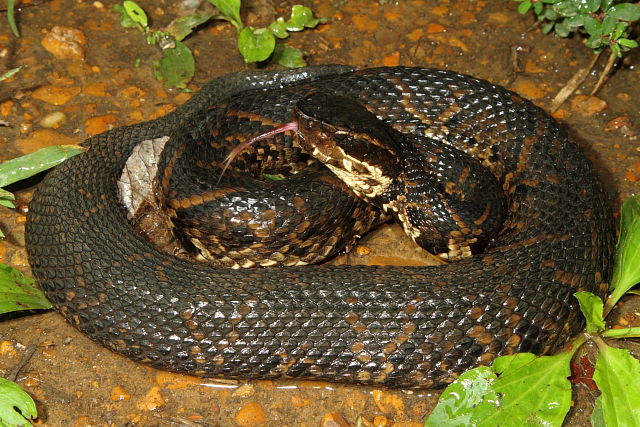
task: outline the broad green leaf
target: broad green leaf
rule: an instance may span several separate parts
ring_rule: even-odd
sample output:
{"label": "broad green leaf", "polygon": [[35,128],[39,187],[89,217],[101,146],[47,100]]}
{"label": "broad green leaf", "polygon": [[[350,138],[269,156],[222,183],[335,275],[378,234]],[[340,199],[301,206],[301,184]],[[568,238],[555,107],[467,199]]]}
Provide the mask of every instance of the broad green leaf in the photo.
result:
{"label": "broad green leaf", "polygon": [[497,375],[497,379],[485,371],[476,371],[468,377],[464,374],[454,384],[461,382],[451,391],[446,388],[434,412],[436,418],[426,421],[432,425],[488,426],[545,425],[560,425],[569,409],[571,397],[571,386],[567,378],[570,374],[569,363],[574,352],[567,352],[552,356],[537,357],[529,353],[524,353],[500,357],[494,361],[493,370]]}
{"label": "broad green leaf", "polygon": [[236,28],[239,33],[243,28],[242,21],[240,15],[241,0],[209,0],[209,2],[213,4]]}
{"label": "broad green leaf", "polygon": [[567,352],[552,356],[536,357],[528,352],[499,358],[494,363],[494,369],[500,376],[491,387],[500,397],[498,405],[494,402],[483,401],[478,407],[493,407],[493,411],[487,417],[483,417],[478,425],[488,426],[499,425],[523,425],[527,424],[542,425],[561,425],[570,407],[571,395],[571,385],[567,378],[570,374],[569,364],[574,352]]}
{"label": "broad green leaf", "polygon": [[595,400],[594,406],[591,417],[591,421],[592,427],[607,427],[604,419],[604,415],[602,405],[602,397],[601,395]]}
{"label": "broad green leaf", "polygon": [[498,399],[495,392],[491,389],[491,384],[498,378],[490,367],[482,366],[471,370],[464,373],[444,390],[440,397],[437,405],[434,409],[425,423],[425,427],[454,426],[467,426],[472,425],[477,419],[476,408],[483,400],[488,401],[497,401]]}
{"label": "broad green leaf", "polygon": [[612,34],[616,26],[616,20],[610,16],[608,16],[603,19],[601,26],[601,34],[606,35]]}
{"label": "broad green leaf", "polygon": [[170,87],[185,88],[193,76],[195,71],[195,61],[189,48],[183,42],[175,41],[175,48],[171,48],[163,49],[163,55],[161,61],[154,61],[154,73],[157,79],[164,82],[165,86]]}
{"label": "broad green leaf", "polygon": [[612,6],[607,15],[621,20],[632,22],[640,19],[640,6],[630,3],[622,3]]}
{"label": "broad green leaf", "polygon": [[244,27],[240,33],[238,39],[238,48],[244,58],[245,62],[257,62],[266,60],[273,53],[275,46],[275,38],[271,31],[264,28],[258,29],[257,30],[250,27]]}
{"label": "broad green leaf", "polygon": [[546,34],[550,32],[553,28],[555,24],[555,22],[549,22],[545,24],[544,24],[542,28],[543,33]]}
{"label": "broad green leaf", "polygon": [[577,8],[579,12],[585,14],[593,12],[600,8],[600,0],[582,0],[578,2],[575,2]]}
{"label": "broad green leaf", "polygon": [[546,19],[550,21],[555,21],[558,17],[557,13],[550,7],[546,7],[544,11],[543,17]]}
{"label": "broad green leaf", "polygon": [[580,291],[573,294],[578,300],[582,313],[586,320],[587,324],[586,328],[588,333],[595,334],[602,332],[605,328],[605,323],[603,319],[603,303],[601,298],[589,292]]}
{"label": "broad green leaf", "polygon": [[301,31],[306,28],[315,28],[318,24],[326,21],[326,19],[319,18],[315,18],[310,8],[303,6],[299,5],[295,5],[292,7],[291,16],[287,23],[287,29],[290,31]]}
{"label": "broad green leaf", "polygon": [[608,426],[640,426],[640,421],[640,382],[640,361],[629,354],[628,350],[614,348],[607,345],[602,341],[597,341],[599,352],[593,378],[601,393],[601,403],[604,422]]}
{"label": "broad green leaf", "polygon": [[20,66],[9,70],[0,76],[0,81],[3,81],[9,78],[21,70],[22,66]]}
{"label": "broad green leaf", "polygon": [[573,1],[569,0],[565,0],[557,3],[553,6],[554,10],[560,15],[566,17],[570,17],[575,15],[578,13],[578,9]]}
{"label": "broad green leaf", "polygon": [[128,28],[135,27],[136,23],[130,18],[123,6],[119,4],[115,4],[113,7],[113,10],[118,13],[119,13],[120,17],[120,25],[124,28]]}
{"label": "broad green leaf", "polygon": [[586,42],[586,46],[592,49],[598,49],[602,47],[604,43],[604,41],[602,37],[598,36],[591,36]]}
{"label": "broad green leaf", "polygon": [[619,239],[616,247],[614,263],[614,271],[612,281],[613,291],[606,304],[609,307],[613,307],[621,297],[632,287],[640,282],[640,245],[640,196],[628,197],[623,203],[621,210],[620,233]]}
{"label": "broad green leaf", "polygon": [[0,377],[0,423],[11,426],[15,426],[30,425],[29,420],[37,417],[37,413],[36,406],[32,398],[15,383]]}
{"label": "broad green leaf", "polygon": [[4,313],[30,309],[48,309],[52,307],[51,303],[47,300],[42,291],[34,287],[34,279],[25,276],[17,270],[4,264],[0,264],[0,313]]}
{"label": "broad green leaf", "polygon": [[539,15],[542,13],[543,5],[542,3],[538,2],[537,2],[533,4],[535,14],[538,15]]}
{"label": "broad green leaf", "polygon": [[567,19],[566,22],[569,28],[573,29],[572,30],[577,28],[583,26],[585,19],[589,16],[580,14],[573,17]]}
{"label": "broad green leaf", "polygon": [[524,14],[531,8],[532,4],[530,1],[523,1],[518,7],[518,9],[517,9],[520,14]]}
{"label": "broad green leaf", "polygon": [[282,18],[278,18],[278,19],[270,24],[268,28],[276,38],[283,39],[289,36],[287,29],[286,22]]}
{"label": "broad green leaf", "polygon": [[179,18],[171,23],[166,29],[166,32],[172,36],[176,41],[181,41],[193,32],[193,29],[206,22],[213,17],[213,14],[196,14]]}
{"label": "broad green leaf", "polygon": [[601,0],[601,4],[600,7],[603,12],[606,12],[610,7],[614,0]]}
{"label": "broad green leaf", "polygon": [[567,24],[565,19],[564,21],[558,22],[556,23],[554,27],[555,31],[556,34],[561,37],[566,37],[570,34],[571,30]]}
{"label": "broad green leaf", "polygon": [[36,174],[53,167],[70,157],[80,154],[85,150],[82,147],[74,145],[60,145],[43,148],[37,151],[18,158],[9,160],[0,164],[0,187],[4,187],[15,182],[28,178]]}
{"label": "broad green leaf", "polygon": [[585,16],[587,17],[584,17],[584,25],[585,29],[590,36],[593,36],[598,37],[603,34],[602,29],[602,24],[597,20],[589,16]]}
{"label": "broad green leaf", "polygon": [[273,60],[279,64],[289,68],[293,68],[302,67],[307,65],[303,58],[303,52],[299,49],[279,43],[275,47],[273,55]]}
{"label": "broad green leaf", "polygon": [[139,24],[144,28],[148,28],[148,19],[146,14],[142,8],[138,4],[133,1],[129,0],[124,0],[123,5],[124,9],[130,19],[135,23]]}

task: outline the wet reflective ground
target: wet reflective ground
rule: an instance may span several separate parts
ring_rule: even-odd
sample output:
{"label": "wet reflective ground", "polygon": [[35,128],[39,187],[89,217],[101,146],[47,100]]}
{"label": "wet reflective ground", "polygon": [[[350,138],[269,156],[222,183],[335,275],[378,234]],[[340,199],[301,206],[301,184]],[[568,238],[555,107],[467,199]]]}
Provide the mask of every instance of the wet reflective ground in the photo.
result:
{"label": "wet reflective ground", "polygon": [[[364,426],[419,426],[437,399],[437,393],[390,391],[313,382],[263,381],[247,383],[222,383],[153,370],[116,355],[88,340],[54,312],[6,316],[0,324],[0,375],[5,375],[24,361],[16,381],[37,400],[41,424],[55,426],[123,425],[250,426],[354,426],[359,416]],[[24,2],[18,18],[23,38],[13,38],[3,18],[0,22],[0,72],[20,65],[24,68],[10,80],[0,83],[0,119],[9,125],[0,128],[0,162],[48,145],[77,142],[110,128],[142,121],[167,113],[190,95],[166,89],[152,78],[151,61],[160,58],[156,48],[146,45],[138,31],[122,29],[110,3],[56,0]],[[445,68],[474,75],[508,87],[548,109],[552,98],[579,68],[587,66],[593,57],[578,39],[560,39],[540,33],[533,17],[517,15],[514,1],[439,1],[413,0],[380,3],[372,1],[299,1],[329,21],[317,29],[293,34],[288,42],[306,52],[309,64],[342,63],[363,67],[386,65],[415,65]],[[634,51],[594,98],[587,97],[606,61],[604,55],[579,91],[555,114],[589,152],[607,184],[613,205],[619,206],[622,199],[640,189],[640,107],[640,53]],[[215,76],[256,67],[244,64],[235,47],[236,31],[225,21],[216,21],[200,29],[186,41],[196,54],[197,73],[189,88],[196,90]],[[427,256],[407,242],[397,226],[385,226],[337,262],[389,263],[394,264],[429,262]],[[0,261],[29,273],[24,247],[24,211],[37,179],[17,189],[19,210],[0,209],[0,226],[8,237],[0,242]],[[242,14],[251,26],[266,26],[278,16],[287,16],[293,1],[249,1]],[[139,2],[158,29],[185,12],[183,2]],[[584,425],[596,393],[580,383],[575,386],[574,411],[567,424]],[[613,320],[619,325],[640,325],[640,297],[627,298]],[[639,344],[622,344],[640,356]],[[22,358],[34,349],[27,361]]]}

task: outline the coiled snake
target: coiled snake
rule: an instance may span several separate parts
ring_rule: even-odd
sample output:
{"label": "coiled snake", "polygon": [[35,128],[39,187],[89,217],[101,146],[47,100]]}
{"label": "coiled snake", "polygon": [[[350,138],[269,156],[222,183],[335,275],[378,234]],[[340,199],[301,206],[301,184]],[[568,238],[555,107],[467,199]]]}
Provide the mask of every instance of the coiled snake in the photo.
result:
{"label": "coiled snake", "polygon": [[[159,368],[198,375],[248,379],[290,377],[400,387],[428,388],[447,383],[469,367],[488,363],[498,355],[528,351],[540,354],[556,350],[583,326],[573,292],[586,289],[601,295],[606,289],[614,235],[612,219],[597,178],[583,153],[545,112],[513,93],[480,80],[446,71],[398,67],[355,71],[338,65],[277,72],[236,73],[212,81],[183,106],[162,118],[109,131],[86,141],[89,150],[54,169],[37,189],[29,209],[26,232],[27,249],[33,272],[55,306],[69,321],[94,340],[123,355]],[[504,223],[482,253],[439,267],[315,266],[234,270],[187,262],[156,249],[134,230],[119,202],[116,183],[133,148],[142,141],[183,132],[202,132],[198,122],[209,108],[249,90],[292,94],[292,102],[261,106],[265,111],[275,110],[287,121],[297,98],[312,90],[341,94],[362,103],[369,111],[398,129],[412,129],[466,153],[491,170],[505,193],[507,213]]]}

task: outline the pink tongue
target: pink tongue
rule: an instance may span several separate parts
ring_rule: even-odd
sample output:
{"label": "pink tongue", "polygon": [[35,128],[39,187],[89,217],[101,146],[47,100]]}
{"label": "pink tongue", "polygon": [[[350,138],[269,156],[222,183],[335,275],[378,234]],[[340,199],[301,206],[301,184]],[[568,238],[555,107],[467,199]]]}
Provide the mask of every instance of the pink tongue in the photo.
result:
{"label": "pink tongue", "polygon": [[222,171],[218,179],[218,184],[220,180],[230,164],[235,158],[239,154],[245,149],[254,143],[287,131],[294,131],[298,129],[296,122],[290,122],[272,129],[256,136],[244,142],[239,144],[234,148],[230,152],[226,158],[224,162],[224,166]]}

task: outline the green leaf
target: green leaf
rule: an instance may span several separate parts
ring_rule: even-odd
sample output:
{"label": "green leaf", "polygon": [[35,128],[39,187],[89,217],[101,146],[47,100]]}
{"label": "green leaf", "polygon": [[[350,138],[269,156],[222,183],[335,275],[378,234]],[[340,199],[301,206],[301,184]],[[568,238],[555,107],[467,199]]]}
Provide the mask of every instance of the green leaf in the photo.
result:
{"label": "green leaf", "polygon": [[243,28],[242,21],[240,15],[241,0],[209,0],[209,2],[213,4],[223,14],[225,18],[235,26],[237,31],[240,32]]}
{"label": "green leaf", "polygon": [[578,300],[582,313],[586,320],[587,324],[586,328],[588,333],[594,335],[601,332],[605,329],[605,323],[603,319],[603,303],[601,298],[589,292],[580,291],[573,294]]}
{"label": "green leaf", "polygon": [[613,18],[610,16],[608,16],[603,19],[601,26],[601,32],[603,35],[607,35],[611,34],[614,30],[617,21]]}
{"label": "green leaf", "polygon": [[623,203],[621,210],[620,234],[615,253],[612,285],[614,289],[607,302],[607,306],[613,307],[624,293],[639,282],[640,284],[640,264],[637,259],[640,259],[640,196],[628,197]]}
{"label": "green leaf", "polygon": [[634,4],[628,3],[621,3],[613,6],[608,12],[608,16],[621,20],[632,22],[640,19],[640,7]]}
{"label": "green leaf", "polygon": [[22,68],[22,66],[20,66],[9,70],[0,76],[0,81],[3,81],[9,78],[13,75],[20,71]]}
{"label": "green leaf", "polygon": [[195,61],[189,48],[183,42],[175,41],[175,48],[167,48],[162,51],[163,55],[161,61],[154,61],[154,74],[158,80],[163,81],[166,87],[170,87],[185,88],[187,84],[191,79],[195,72]]}
{"label": "green leaf", "polygon": [[286,23],[283,18],[280,17],[269,25],[268,28],[273,34],[276,38],[283,39],[289,36]]}
{"label": "green leaf", "polygon": [[541,15],[543,8],[543,4],[538,2],[537,2],[533,4],[534,8],[534,11],[536,15]]}
{"label": "green leaf", "polygon": [[4,425],[15,426],[30,425],[29,419],[37,418],[37,411],[36,406],[32,398],[15,383],[0,377],[0,423],[4,423]]}
{"label": "green leaf", "polygon": [[554,28],[557,35],[561,37],[566,37],[570,34],[571,30],[568,25],[567,26],[566,20],[564,20],[560,22],[557,22]]}
{"label": "green leaf", "polygon": [[291,15],[290,19],[286,22],[287,26],[287,30],[292,31],[301,31],[307,28],[315,28],[318,24],[326,21],[326,19],[319,18],[315,18],[310,8],[304,6],[298,5],[294,5],[292,8]]}
{"label": "green leaf", "polygon": [[624,38],[621,38],[617,40],[617,43],[621,45],[622,46],[629,48],[633,48],[638,47],[638,43],[634,40],[632,40]]}
{"label": "green leaf", "polygon": [[557,20],[558,16],[558,14],[550,7],[546,7],[544,11],[543,18],[549,20],[549,21],[553,21]]}
{"label": "green leaf", "polygon": [[15,208],[15,205],[10,201],[15,200],[15,196],[11,193],[1,188],[0,189],[0,205],[11,208]]}
{"label": "green leaf", "polygon": [[70,157],[81,153],[85,150],[79,146],[73,145],[61,145],[43,148],[33,153],[0,163],[0,187],[4,187],[10,184],[30,177],[38,173],[53,167]]}
{"label": "green leaf", "polygon": [[134,21],[129,17],[123,6],[119,4],[114,4],[113,9],[114,11],[120,14],[120,25],[124,28],[128,28],[135,27],[136,25]]}
{"label": "green leaf", "polygon": [[560,425],[569,409],[571,398],[571,385],[567,378],[570,374],[569,364],[574,352],[565,352],[554,356],[537,357],[529,353],[525,353],[501,357],[494,361],[494,369],[499,374],[499,378],[493,385],[493,390],[501,396],[499,407],[488,417],[482,420],[484,425],[514,425],[514,419],[516,425],[533,424],[538,425]]}
{"label": "green leaf", "polygon": [[586,3],[586,12],[589,13],[596,12],[600,7],[600,0],[587,0]]}
{"label": "green leaf", "polygon": [[523,1],[518,7],[518,9],[517,9],[520,14],[524,14],[531,8],[532,4],[530,1]]}
{"label": "green leaf", "polygon": [[42,291],[34,287],[34,279],[25,276],[17,270],[4,264],[0,264],[0,313],[4,313],[30,309],[47,309],[52,308],[51,303],[47,300]]}
{"label": "green leaf", "polygon": [[599,9],[600,4],[600,0],[581,0],[577,2],[574,2],[579,13],[586,14],[593,12]]}
{"label": "green leaf", "polygon": [[454,426],[468,426],[473,424],[477,418],[476,409],[478,404],[488,400],[498,401],[495,391],[489,386],[498,378],[491,368],[485,366],[481,366],[464,373],[444,390],[440,397],[437,405],[434,409],[425,423],[425,427]]}
{"label": "green leaf", "polygon": [[568,26],[572,30],[573,30],[584,25],[585,18],[589,18],[587,17],[589,16],[580,14],[573,17],[567,19],[566,22]]}
{"label": "green leaf", "polygon": [[547,22],[542,28],[543,33],[545,34],[549,33],[555,24],[555,22]]}
{"label": "green leaf", "polygon": [[569,17],[574,16],[578,13],[578,9],[576,5],[573,1],[569,0],[564,0],[557,3],[553,6],[554,10],[560,15],[564,17]]}
{"label": "green leaf", "polygon": [[625,32],[626,29],[628,25],[624,22],[618,22],[615,26],[615,28],[612,33],[611,38],[615,40],[619,39]]}
{"label": "green leaf", "polygon": [[148,19],[146,14],[142,8],[138,4],[133,1],[129,0],[124,0],[123,5],[124,9],[128,17],[135,23],[140,25],[144,28],[148,28]]}
{"label": "green leaf", "polygon": [[597,49],[601,48],[604,43],[603,37],[599,36],[591,36],[586,42],[586,46],[592,49]]}
{"label": "green leaf", "polygon": [[602,23],[589,16],[585,16],[584,19],[584,25],[585,29],[590,36],[600,37],[603,34],[602,29]]}
{"label": "green leaf", "polygon": [[600,7],[603,12],[606,12],[610,7],[614,0],[601,0],[601,4]]}
{"label": "green leaf", "polygon": [[7,17],[8,23],[15,37],[20,37],[20,34],[16,24],[15,17],[15,0],[8,0],[7,3]]}
{"label": "green leaf", "polygon": [[629,354],[628,350],[609,347],[603,341],[597,340],[599,352],[593,377],[596,384],[602,393],[600,398],[604,421],[607,426],[640,426],[640,392],[638,388],[640,381],[640,362]]}
{"label": "green leaf", "polygon": [[277,43],[275,47],[273,55],[273,60],[279,64],[289,68],[303,67],[307,65],[303,58],[303,52],[299,49],[285,45],[281,43]]}
{"label": "green leaf", "polygon": [[603,332],[601,336],[605,338],[636,338],[640,337],[640,327],[633,327],[631,328],[613,329],[609,329]]}
{"label": "green leaf", "polygon": [[196,14],[179,18],[171,23],[166,29],[166,32],[172,36],[176,41],[181,41],[193,32],[193,29],[206,22],[213,17],[213,14]]}
{"label": "green leaf", "polygon": [[552,356],[537,357],[529,353],[524,353],[496,358],[493,364],[493,369],[498,375],[497,379],[485,370],[473,370],[464,374],[444,391],[434,413],[436,417],[432,422],[430,417],[427,425],[493,426],[500,425],[508,426],[523,425],[560,425],[569,409],[571,397],[571,386],[567,378],[570,374],[569,363],[574,352],[567,352]]}
{"label": "green leaf", "polygon": [[257,62],[266,60],[273,53],[275,46],[275,38],[272,32],[265,28],[257,29],[257,30],[250,27],[244,27],[240,33],[238,39],[238,48],[244,58],[245,62]]}
{"label": "green leaf", "polygon": [[604,415],[602,405],[602,397],[601,395],[595,400],[594,407],[592,413],[591,419],[592,427],[607,427],[604,419]]}

